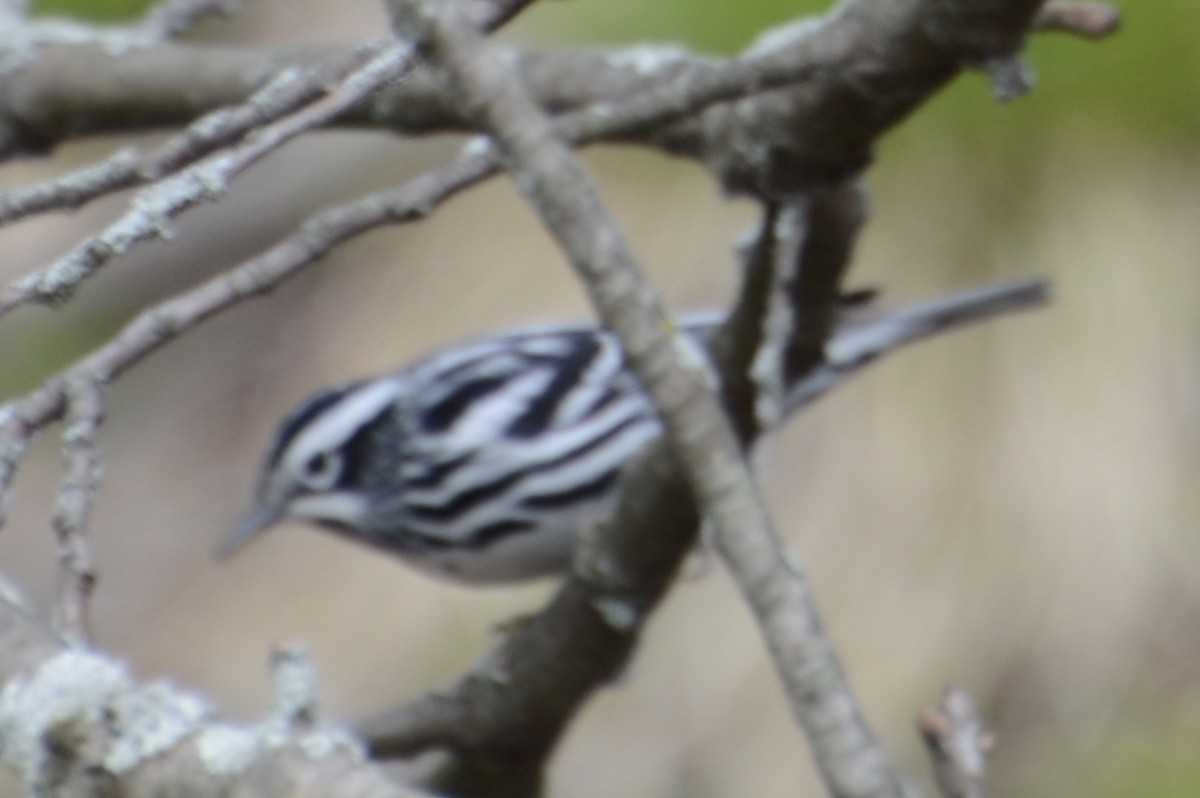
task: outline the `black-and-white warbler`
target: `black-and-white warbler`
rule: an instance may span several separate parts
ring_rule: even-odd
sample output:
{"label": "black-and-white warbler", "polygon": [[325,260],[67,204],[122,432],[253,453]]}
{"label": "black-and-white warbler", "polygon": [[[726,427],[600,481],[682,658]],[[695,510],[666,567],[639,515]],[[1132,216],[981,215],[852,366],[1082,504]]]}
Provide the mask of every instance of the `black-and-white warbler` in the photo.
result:
{"label": "black-and-white warbler", "polygon": [[[545,327],[509,333],[442,350],[400,371],[347,384],[313,395],[283,420],[264,462],[254,507],[223,549],[232,552],[261,530],[285,518],[312,522],[396,555],[418,567],[459,581],[479,583],[512,581],[564,571],[569,565],[576,532],[613,507],[618,473],[623,464],[661,432],[657,413],[626,366],[616,337],[591,325]],[[988,287],[889,311],[875,310],[858,301],[845,304],[825,348],[825,362],[787,390],[784,407],[791,412],[816,398],[879,355],[934,332],[1036,304],[1044,299],[1044,286],[1038,281]],[[720,319],[712,316],[684,321],[685,332],[699,336],[710,332]]]}

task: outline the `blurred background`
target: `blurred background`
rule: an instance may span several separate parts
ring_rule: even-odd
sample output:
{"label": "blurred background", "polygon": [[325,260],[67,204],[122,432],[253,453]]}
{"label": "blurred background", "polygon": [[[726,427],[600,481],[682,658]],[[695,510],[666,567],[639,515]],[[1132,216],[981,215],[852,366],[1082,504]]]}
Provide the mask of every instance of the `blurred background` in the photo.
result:
{"label": "blurred background", "polygon": [[[971,690],[999,738],[991,773],[996,796],[1089,798],[1194,796],[1200,783],[1200,45],[1200,7],[1191,0],[1126,3],[1124,31],[1100,45],[1043,34],[1028,51],[1039,82],[1030,97],[999,106],[982,76],[966,75],[884,141],[867,179],[874,209],[851,278],[902,302],[990,281],[1042,275],[1053,279],[1056,301],[1050,308],[923,344],[888,360],[790,424],[764,455],[764,478],[778,523],[810,568],[828,624],[867,710],[905,770],[924,783],[928,775],[914,717],[952,684]],[[494,643],[496,624],[540,606],[552,584],[472,591],[442,584],[386,558],[301,526],[282,527],[227,564],[212,555],[246,503],[262,449],[281,413],[316,387],[397,366],[439,345],[516,324],[587,317],[590,310],[560,256],[508,184],[497,181],[452,201],[423,223],[382,230],[355,242],[269,296],[222,315],[137,367],[113,386],[103,443],[107,469],[94,520],[93,543],[101,579],[94,603],[98,642],[147,678],[161,677],[210,695],[225,715],[251,721],[267,709],[267,649],[276,642],[307,641],[322,672],[326,714],[347,719],[388,707],[454,679]],[[818,794],[815,778],[751,621],[728,578],[716,567],[700,568],[673,592],[623,681],[589,706],[564,741],[550,774],[550,794],[569,798]],[[172,242],[147,246],[92,281],[62,310],[25,309],[0,324],[0,395],[14,397],[96,346],[146,304],[184,289],[263,249],[316,209],[416,174],[453,152],[454,142],[342,133],[306,137],[255,168],[225,201],[184,217]],[[586,159],[640,256],[676,308],[724,306],[736,277],[730,244],[756,217],[749,203],[725,200],[696,166],[633,149],[590,150]],[[549,47],[667,41],[733,54],[765,28],[826,5],[808,0],[680,0],[541,3],[505,37]],[[256,0],[237,18],[204,26],[193,38],[239,45],[377,38],[384,23],[378,0]],[[12,521],[0,536],[0,567],[44,607],[52,600],[57,570],[49,517],[59,465],[56,430],[29,457],[19,477]],[[0,279],[11,280],[49,262],[124,208],[124,197],[0,230]],[[100,158],[119,142],[94,139],[60,148],[52,161],[5,164],[0,186],[23,186]],[[43,12],[121,17],[143,2],[36,2]]]}

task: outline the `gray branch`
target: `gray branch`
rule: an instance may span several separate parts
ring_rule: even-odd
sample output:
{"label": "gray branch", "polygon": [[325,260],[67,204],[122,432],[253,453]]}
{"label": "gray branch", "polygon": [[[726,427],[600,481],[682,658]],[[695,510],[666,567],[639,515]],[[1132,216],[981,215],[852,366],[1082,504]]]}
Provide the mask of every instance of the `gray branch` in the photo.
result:
{"label": "gray branch", "polygon": [[[15,282],[0,300],[0,315],[28,301],[59,302],[71,297],[78,285],[116,256],[122,255],[141,242],[168,237],[171,222],[183,213],[203,203],[217,201],[228,192],[233,179],[255,163],[293,138],[320,126],[403,74],[411,64],[411,47],[399,46],[383,50],[344,78],[338,86],[303,107],[255,130],[255,135],[212,154],[139,192],[130,204],[129,210],[101,232],[89,237],[49,267]],[[290,74],[274,80],[260,95],[279,95],[279,83],[291,83]]]}
{"label": "gray branch", "polygon": [[185,130],[151,153],[143,153],[134,148],[125,148],[99,163],[41,184],[0,194],[0,225],[10,224],[32,214],[77,208],[97,198],[121,189],[156,181],[192,164],[217,149],[238,142],[251,131],[271,123],[325,95],[331,85],[341,84],[348,72],[361,66],[364,58],[376,54],[377,48],[351,53],[348,61],[332,61],[307,68],[285,67],[243,103],[213,111],[190,123]]}

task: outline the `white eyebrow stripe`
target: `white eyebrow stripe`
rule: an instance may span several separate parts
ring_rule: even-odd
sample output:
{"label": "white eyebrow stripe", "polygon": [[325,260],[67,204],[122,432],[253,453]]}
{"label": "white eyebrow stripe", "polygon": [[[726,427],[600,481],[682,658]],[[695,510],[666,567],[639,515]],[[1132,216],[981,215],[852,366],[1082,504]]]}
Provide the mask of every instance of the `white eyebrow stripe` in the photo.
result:
{"label": "white eyebrow stripe", "polygon": [[364,424],[377,417],[380,412],[390,404],[396,401],[402,390],[400,378],[385,378],[372,381],[354,391],[317,417],[295,439],[288,447],[282,459],[284,468],[291,473],[299,473],[310,458],[317,454],[336,450],[353,436]]}

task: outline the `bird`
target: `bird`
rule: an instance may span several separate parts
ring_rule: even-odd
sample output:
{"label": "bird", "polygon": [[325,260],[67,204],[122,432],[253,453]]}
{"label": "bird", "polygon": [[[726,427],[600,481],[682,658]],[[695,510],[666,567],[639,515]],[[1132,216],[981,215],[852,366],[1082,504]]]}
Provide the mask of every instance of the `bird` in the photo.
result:
{"label": "bird", "polygon": [[[264,456],[251,506],[219,552],[225,558],[280,521],[302,520],[392,555],[428,573],[467,585],[504,584],[564,573],[570,566],[574,544],[583,530],[615,509],[621,466],[663,433],[657,410],[628,367],[617,335],[589,323],[522,328],[446,347],[396,371],[349,382],[317,392],[293,408],[279,424]],[[783,409],[789,414],[812,402],[875,359],[910,342],[938,332],[1040,304],[1048,298],[1045,282],[1029,280],[987,286],[893,309],[875,308],[872,292],[855,292],[841,302],[820,362],[784,388]],[[682,318],[679,330],[701,341],[722,322],[719,313]]]}

